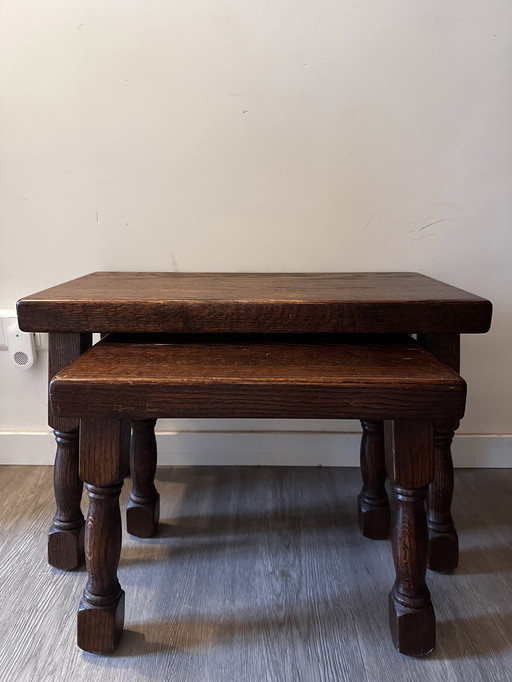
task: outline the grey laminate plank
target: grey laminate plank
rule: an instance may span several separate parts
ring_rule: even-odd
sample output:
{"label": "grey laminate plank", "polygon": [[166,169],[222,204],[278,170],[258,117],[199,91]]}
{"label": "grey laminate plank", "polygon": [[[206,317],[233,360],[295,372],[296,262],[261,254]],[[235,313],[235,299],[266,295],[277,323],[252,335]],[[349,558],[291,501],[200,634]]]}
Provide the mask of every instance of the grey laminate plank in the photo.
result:
{"label": "grey laminate plank", "polygon": [[115,656],[97,656],[80,652],[75,645],[75,612],[86,577],[83,569],[64,574],[46,565],[46,533],[52,514],[51,469],[47,467],[0,467],[0,543],[0,680],[4,682],[90,680],[112,681],[177,680],[188,682],[252,681],[257,682],[385,682],[389,680],[498,682],[512,679],[512,517],[510,508],[512,471],[457,471],[454,514],[460,530],[461,565],[455,576],[428,575],[439,626],[437,651],[425,661],[403,657],[392,648],[388,634],[386,597],[394,578],[389,543],[362,539],[356,525],[355,502],[359,486],[358,470],[338,468],[204,467],[159,469],[156,483],[161,493],[161,531],[158,537],[143,541],[125,535],[119,575],[126,594],[126,630]]}

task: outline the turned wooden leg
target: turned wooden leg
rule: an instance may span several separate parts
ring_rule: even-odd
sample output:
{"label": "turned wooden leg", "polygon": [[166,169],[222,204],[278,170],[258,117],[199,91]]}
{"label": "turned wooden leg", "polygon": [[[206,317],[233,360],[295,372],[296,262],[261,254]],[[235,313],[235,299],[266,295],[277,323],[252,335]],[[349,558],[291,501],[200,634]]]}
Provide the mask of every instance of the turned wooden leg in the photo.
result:
{"label": "turned wooden leg", "polygon": [[121,547],[121,520],[119,506],[119,496],[123,483],[120,481],[112,486],[102,487],[86,484],[89,500],[89,508],[87,518],[85,538],[85,548],[88,579],[78,610],[77,628],[78,636],[77,643],[81,649],[94,653],[102,653],[113,651],[122,633],[124,618],[124,592],[121,588],[117,576]]}
{"label": "turned wooden leg", "polygon": [[124,593],[118,581],[117,572],[121,548],[121,521],[119,505],[119,497],[125,472],[122,455],[123,439],[123,425],[117,420],[87,419],[81,421],[81,443],[80,472],[85,481],[89,499],[85,536],[85,553],[88,578],[77,614],[77,643],[80,648],[91,653],[107,653],[114,649],[122,633],[124,618]]}
{"label": "turned wooden leg", "polygon": [[[79,448],[78,420],[67,418],[56,418],[48,405],[48,423],[54,430],[57,445],[54,469],[54,491],[56,503],[56,511],[48,536],[48,563],[56,568],[64,570],[74,569],[84,562],[84,520],[81,508],[81,501],[83,486],[78,474]],[[48,375],[49,380],[63,368],[78,358],[80,354],[90,347],[92,340],[91,334],[67,333],[49,333]]]}
{"label": "turned wooden leg", "polygon": [[396,579],[389,596],[389,619],[392,638],[397,649],[405,655],[422,656],[431,652],[435,645],[435,616],[425,578],[427,566],[428,544],[428,534],[425,510],[427,487],[433,476],[433,457],[432,424],[420,421],[386,422],[386,456],[389,463],[388,470],[393,486],[391,536]]}
{"label": "turned wooden leg", "polygon": [[435,648],[435,616],[425,578],[427,565],[428,535],[424,509],[427,488],[412,489],[404,488],[394,485],[393,498],[394,509],[391,536],[396,575],[396,579],[389,596],[390,627],[394,644],[402,654],[417,656],[426,655]]}
{"label": "turned wooden leg", "polygon": [[454,435],[454,429],[443,430],[437,430],[447,426],[436,422],[434,437],[435,476],[428,495],[427,514],[429,534],[428,568],[441,573],[452,573],[458,565],[458,538],[451,514],[451,504],[453,495],[454,475],[450,446]]}
{"label": "turned wooden leg", "polygon": [[157,450],[154,429],[156,422],[155,418],[148,420],[133,420],[132,425],[132,437],[131,442],[130,465],[132,480],[132,486],[126,511],[127,529],[131,535],[144,538],[153,536],[157,529],[159,518],[159,495],[154,484],[157,461]]}
{"label": "turned wooden leg", "polygon": [[[451,513],[451,506],[453,494],[453,465],[451,453],[451,444],[454,432],[459,427],[459,422],[446,420],[434,422],[435,464],[435,478],[431,485],[427,499],[428,514],[429,544],[428,567],[432,570],[443,573],[452,573],[458,565],[459,548],[457,535]],[[460,334],[423,334],[418,336],[418,341],[423,345],[436,357],[456,372],[460,372]]]}
{"label": "turned wooden leg", "polygon": [[80,507],[83,485],[78,473],[79,448],[79,430],[64,432],[54,430],[57,447],[54,469],[54,489],[56,505],[56,511],[48,536],[48,561],[51,566],[64,570],[71,570],[82,564],[84,560],[84,518]]}
{"label": "turned wooden leg", "polygon": [[361,443],[360,458],[361,471],[363,486],[358,498],[358,516],[360,529],[364,536],[373,539],[383,539],[389,536],[390,512],[388,499],[385,487],[386,473],[383,423],[379,421],[361,421],[363,431]]}

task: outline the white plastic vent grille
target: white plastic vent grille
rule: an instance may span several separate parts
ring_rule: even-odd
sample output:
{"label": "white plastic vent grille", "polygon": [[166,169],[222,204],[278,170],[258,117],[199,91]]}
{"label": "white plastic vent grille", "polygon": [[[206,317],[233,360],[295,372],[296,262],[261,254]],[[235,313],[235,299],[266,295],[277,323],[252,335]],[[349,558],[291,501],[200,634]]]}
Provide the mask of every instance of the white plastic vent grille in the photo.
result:
{"label": "white plastic vent grille", "polygon": [[26,353],[25,352],[17,351],[14,355],[14,361],[17,365],[22,366],[26,365],[28,362],[28,357]]}

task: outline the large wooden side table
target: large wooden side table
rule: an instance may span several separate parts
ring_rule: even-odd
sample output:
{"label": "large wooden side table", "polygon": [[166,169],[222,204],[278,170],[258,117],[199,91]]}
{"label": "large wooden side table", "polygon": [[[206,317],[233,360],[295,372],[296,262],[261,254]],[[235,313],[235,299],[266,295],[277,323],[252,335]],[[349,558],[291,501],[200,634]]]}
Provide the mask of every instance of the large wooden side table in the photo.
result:
{"label": "large wooden side table", "polygon": [[[459,372],[460,334],[486,333],[490,326],[492,310],[490,301],[417,273],[305,273],[295,274],[96,272],[23,298],[17,304],[20,327],[25,331],[49,332],[49,378],[75,360],[90,345],[92,332],[153,333],[310,333],[320,334],[399,333],[416,334],[421,344],[452,369]],[[54,479],[56,511],[49,535],[48,552],[50,564],[61,569],[74,568],[83,561],[84,518],[80,506],[82,483],[78,475],[78,420],[54,416],[49,409],[49,424],[54,429],[57,445]],[[429,567],[440,572],[452,572],[458,563],[458,540],[450,510],[453,491],[453,468],[450,447],[458,422],[448,419],[435,421],[435,477],[428,494]],[[385,486],[385,471],[382,422],[362,421],[361,462],[363,487],[359,497],[359,516],[363,534],[379,539],[388,533],[389,511]],[[152,444],[154,420],[144,425],[139,425],[137,437],[142,446]],[[136,481],[138,471],[131,471]]]}

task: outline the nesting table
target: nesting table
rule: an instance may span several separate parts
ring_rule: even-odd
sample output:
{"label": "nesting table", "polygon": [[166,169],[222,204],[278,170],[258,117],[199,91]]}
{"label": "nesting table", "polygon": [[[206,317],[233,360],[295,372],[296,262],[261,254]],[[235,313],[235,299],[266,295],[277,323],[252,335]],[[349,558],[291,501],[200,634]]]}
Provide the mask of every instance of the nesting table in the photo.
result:
{"label": "nesting table", "polygon": [[[49,378],[53,377],[91,345],[92,333],[214,333],[415,334],[422,345],[453,370],[459,371],[460,334],[483,333],[489,330],[492,310],[490,301],[417,273],[314,273],[286,274],[126,272],[96,272],[23,298],[17,304],[20,328],[26,331],[49,333]],[[49,424],[54,429],[57,445],[54,480],[56,512],[49,534],[48,553],[50,564],[61,569],[74,568],[83,561],[84,518],[80,506],[82,483],[78,475],[78,419],[54,416],[49,409]],[[452,572],[458,561],[458,541],[450,511],[453,488],[453,471],[450,448],[457,422],[448,419],[435,421],[435,477],[428,494],[429,567],[440,572]],[[382,422],[364,420],[361,453],[363,485],[359,498],[359,519],[363,534],[377,539],[387,534],[389,519],[385,480]],[[147,429],[153,429],[154,421],[149,421]]]}

